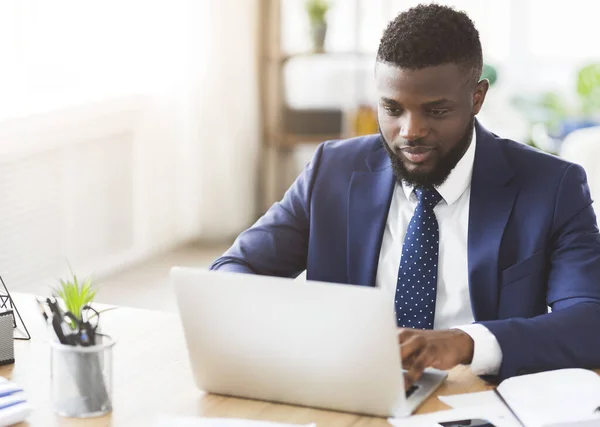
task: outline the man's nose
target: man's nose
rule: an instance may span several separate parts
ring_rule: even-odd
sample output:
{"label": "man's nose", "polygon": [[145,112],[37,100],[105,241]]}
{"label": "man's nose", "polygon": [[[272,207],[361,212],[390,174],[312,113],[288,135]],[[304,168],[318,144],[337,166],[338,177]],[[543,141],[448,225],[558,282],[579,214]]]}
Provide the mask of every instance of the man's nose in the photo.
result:
{"label": "man's nose", "polygon": [[400,124],[400,131],[399,136],[407,141],[413,141],[421,139],[427,136],[428,130],[424,122],[418,114],[413,114],[407,113],[399,118]]}

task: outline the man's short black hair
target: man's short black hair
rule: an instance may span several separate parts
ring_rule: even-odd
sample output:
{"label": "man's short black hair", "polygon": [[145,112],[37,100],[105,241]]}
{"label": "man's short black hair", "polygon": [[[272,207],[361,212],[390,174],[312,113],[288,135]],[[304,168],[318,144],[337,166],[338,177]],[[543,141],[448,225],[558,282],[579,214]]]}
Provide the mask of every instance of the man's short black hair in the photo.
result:
{"label": "man's short black hair", "polygon": [[451,63],[457,64],[465,69],[467,81],[477,83],[481,76],[483,63],[482,56],[482,50],[478,32],[470,18],[464,13],[449,7],[436,4],[421,4],[400,14],[388,25],[383,34],[377,54],[377,61],[412,70]]}

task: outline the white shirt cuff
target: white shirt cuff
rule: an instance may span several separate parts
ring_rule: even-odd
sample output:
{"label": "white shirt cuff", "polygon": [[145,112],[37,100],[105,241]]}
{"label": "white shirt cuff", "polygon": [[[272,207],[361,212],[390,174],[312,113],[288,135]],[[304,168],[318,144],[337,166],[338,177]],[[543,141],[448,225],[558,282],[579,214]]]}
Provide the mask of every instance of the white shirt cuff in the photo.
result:
{"label": "white shirt cuff", "polygon": [[501,365],[503,355],[499,344],[495,336],[483,325],[474,323],[474,324],[458,326],[452,329],[459,329],[468,334],[474,340],[474,351],[472,361],[470,365],[471,369],[475,375],[494,375],[498,373]]}

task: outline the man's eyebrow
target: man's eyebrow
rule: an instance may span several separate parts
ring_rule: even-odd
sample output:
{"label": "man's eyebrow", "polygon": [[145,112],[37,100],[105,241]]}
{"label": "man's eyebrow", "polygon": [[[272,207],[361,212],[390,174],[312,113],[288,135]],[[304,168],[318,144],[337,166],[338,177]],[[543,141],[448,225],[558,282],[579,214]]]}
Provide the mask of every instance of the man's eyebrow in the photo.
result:
{"label": "man's eyebrow", "polygon": [[[455,102],[449,99],[445,98],[437,99],[423,103],[422,106],[432,108],[430,107],[435,107],[450,106],[455,104]],[[391,98],[381,97],[381,102],[393,106],[401,106],[401,103]]]}
{"label": "man's eyebrow", "polygon": [[423,106],[428,107],[437,107],[454,105],[455,103],[452,101],[448,99],[444,98],[440,98],[435,100],[424,103]]}
{"label": "man's eyebrow", "polygon": [[395,100],[391,98],[383,97],[381,97],[381,101],[384,103],[391,105],[397,106],[401,105],[400,103]]}

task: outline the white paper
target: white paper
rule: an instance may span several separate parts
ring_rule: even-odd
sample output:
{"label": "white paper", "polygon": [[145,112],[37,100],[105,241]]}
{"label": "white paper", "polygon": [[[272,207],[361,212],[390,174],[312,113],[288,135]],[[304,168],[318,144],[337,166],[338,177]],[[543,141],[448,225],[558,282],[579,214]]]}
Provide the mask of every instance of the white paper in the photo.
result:
{"label": "white paper", "polygon": [[297,425],[277,423],[262,421],[228,418],[212,418],[190,417],[166,416],[162,416],[154,427],[316,427],[316,424]]}
{"label": "white paper", "polygon": [[[600,414],[594,411],[600,406],[600,377],[594,372],[581,369],[565,369],[510,378],[502,382],[497,389],[511,409],[506,406],[494,391],[488,391],[438,397],[442,402],[456,409],[468,409],[488,411],[490,422],[497,424],[490,417],[499,419],[498,425],[511,425],[520,426],[522,422],[526,427],[579,427],[600,426]],[[512,413],[516,413],[517,418]]]}
{"label": "white paper", "polygon": [[440,427],[441,423],[471,419],[483,419],[488,421],[498,427],[522,427],[511,415],[500,408],[499,411],[497,406],[469,406],[460,408],[435,412],[427,414],[417,415],[405,418],[387,419],[392,426],[401,427]]}
{"label": "white paper", "polygon": [[476,406],[498,406],[505,407],[502,401],[494,390],[480,392],[459,394],[453,395],[442,395],[438,396],[440,401],[453,408],[460,408]]}
{"label": "white paper", "polygon": [[480,411],[490,422],[498,426],[515,427],[522,427],[520,422],[514,416],[511,411],[502,401],[494,390],[479,392],[442,396],[438,396],[439,400],[448,405],[454,408],[469,409]]}
{"label": "white paper", "polygon": [[403,419],[392,419],[388,420],[393,426],[412,427],[440,426],[439,423],[469,419],[484,419],[498,427],[522,427],[518,421],[494,391],[485,391],[483,392],[470,393],[442,396],[438,396],[439,400],[453,408],[452,410],[441,411],[429,414],[418,415]]}

